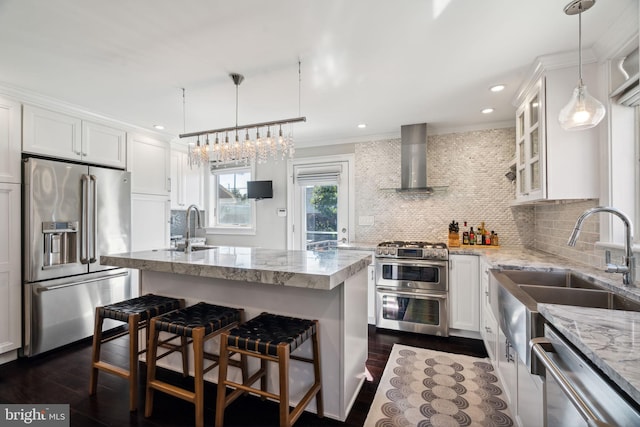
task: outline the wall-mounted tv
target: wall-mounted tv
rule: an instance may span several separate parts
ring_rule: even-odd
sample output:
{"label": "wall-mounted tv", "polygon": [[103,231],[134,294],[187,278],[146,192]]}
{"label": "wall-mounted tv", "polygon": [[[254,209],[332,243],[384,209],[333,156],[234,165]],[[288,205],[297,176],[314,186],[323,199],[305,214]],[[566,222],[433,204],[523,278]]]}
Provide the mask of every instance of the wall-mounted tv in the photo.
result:
{"label": "wall-mounted tv", "polygon": [[254,199],[259,200],[273,197],[272,181],[247,181],[247,197],[250,199]]}

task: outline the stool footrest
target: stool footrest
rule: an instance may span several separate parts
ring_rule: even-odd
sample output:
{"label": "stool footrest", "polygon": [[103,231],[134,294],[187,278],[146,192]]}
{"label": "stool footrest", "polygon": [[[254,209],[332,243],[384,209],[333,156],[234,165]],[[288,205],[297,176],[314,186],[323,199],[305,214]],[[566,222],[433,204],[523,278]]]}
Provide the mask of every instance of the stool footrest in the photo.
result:
{"label": "stool footrest", "polygon": [[156,380],[151,380],[148,385],[154,389],[187,401],[193,403],[195,402],[196,396],[195,392],[192,392],[183,388],[175,386],[171,384],[162,381]]}
{"label": "stool footrest", "polygon": [[130,374],[128,370],[119,367],[102,361],[97,362],[93,363],[93,367],[101,370],[118,376],[125,379],[129,378]]}

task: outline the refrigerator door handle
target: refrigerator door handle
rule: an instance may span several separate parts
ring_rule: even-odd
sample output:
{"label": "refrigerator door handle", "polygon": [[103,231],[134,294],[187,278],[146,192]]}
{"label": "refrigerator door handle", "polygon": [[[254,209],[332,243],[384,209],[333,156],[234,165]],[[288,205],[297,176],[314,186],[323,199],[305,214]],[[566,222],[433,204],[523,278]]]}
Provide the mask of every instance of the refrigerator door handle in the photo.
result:
{"label": "refrigerator door handle", "polygon": [[81,213],[81,264],[89,264],[88,243],[88,232],[87,232],[89,212],[89,175],[84,174],[86,175],[82,175],[82,190]]}
{"label": "refrigerator door handle", "polygon": [[98,210],[97,201],[97,177],[94,175],[90,175],[89,177],[92,184],[92,200],[93,204],[92,209],[92,219],[91,242],[92,250],[89,261],[91,263],[95,263],[97,260],[97,221],[97,208]]}

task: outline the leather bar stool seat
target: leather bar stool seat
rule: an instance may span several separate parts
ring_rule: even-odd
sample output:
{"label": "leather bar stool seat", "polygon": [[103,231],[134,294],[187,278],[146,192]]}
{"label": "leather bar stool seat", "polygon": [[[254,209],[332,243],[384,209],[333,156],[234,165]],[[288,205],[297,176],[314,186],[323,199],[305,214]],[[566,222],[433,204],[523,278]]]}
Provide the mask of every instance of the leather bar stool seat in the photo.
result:
{"label": "leather bar stool seat", "polygon": [[[317,320],[308,320],[267,313],[263,313],[232,330],[223,332],[221,338],[220,361],[216,410],[216,427],[222,427],[224,423],[224,411],[227,406],[243,393],[250,392],[279,401],[280,427],[293,425],[310,402],[315,397],[318,417],[323,418],[323,403],[321,381],[321,370]],[[304,396],[293,410],[289,411],[289,363],[291,359],[313,364],[314,382]],[[229,356],[235,353],[260,359],[260,369],[248,379],[244,379],[242,384],[227,380],[227,366],[230,360]],[[279,376],[279,394],[267,392],[267,362],[274,362],[278,364]],[[312,339],[312,359],[306,358],[291,354],[308,339]],[[260,389],[251,387],[260,378]],[[227,395],[226,386],[236,389]]]}
{"label": "leather bar stool seat", "polygon": [[[147,377],[145,417],[152,416],[154,391],[160,391],[195,404],[195,426],[200,427],[204,425],[204,375],[218,365],[218,355],[205,351],[205,343],[211,339],[239,325],[243,318],[244,310],[200,302],[194,305],[156,317],[151,320],[150,332],[149,359]],[[167,341],[180,337],[188,340],[187,344],[193,344],[194,370],[194,384],[192,391],[179,386],[160,380],[156,376],[156,361],[157,344],[161,331],[171,336]],[[246,375],[245,358],[238,361],[234,360],[231,364],[242,369],[243,379]],[[208,367],[204,367],[204,359],[214,361]]]}
{"label": "leather bar stool seat", "polygon": [[[89,394],[94,395],[97,390],[98,375],[100,371],[106,372],[128,380],[129,384],[129,403],[130,411],[137,410],[138,390],[138,361],[139,355],[147,351],[149,336],[149,320],[153,317],[184,307],[184,300],[175,298],[151,294],[147,294],[139,297],[104,306],[96,307],[94,329]],[[101,360],[101,345],[125,335],[129,335],[129,365],[127,369]],[[104,319],[111,319],[129,324],[127,330],[111,334],[106,334],[102,331]],[[138,332],[141,328],[145,330],[145,349],[139,350]],[[186,356],[183,351],[183,366],[186,370]]]}

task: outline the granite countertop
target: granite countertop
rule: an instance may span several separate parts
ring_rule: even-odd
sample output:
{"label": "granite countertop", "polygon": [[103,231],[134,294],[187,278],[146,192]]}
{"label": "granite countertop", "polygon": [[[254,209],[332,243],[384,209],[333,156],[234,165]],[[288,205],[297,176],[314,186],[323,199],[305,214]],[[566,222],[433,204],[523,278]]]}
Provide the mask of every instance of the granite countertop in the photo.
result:
{"label": "granite countertop", "polygon": [[149,251],[131,252],[101,256],[101,264],[144,270],[260,283],[327,290],[331,290],[361,270],[366,268],[371,262],[371,255],[357,251],[326,250],[322,251],[296,251],[260,248],[219,246],[211,249],[186,253],[179,251],[162,249]]}
{"label": "granite countertop", "polygon": [[640,313],[627,311],[586,308],[562,305],[544,304],[538,304],[539,311],[557,330],[634,400],[640,403]]}

